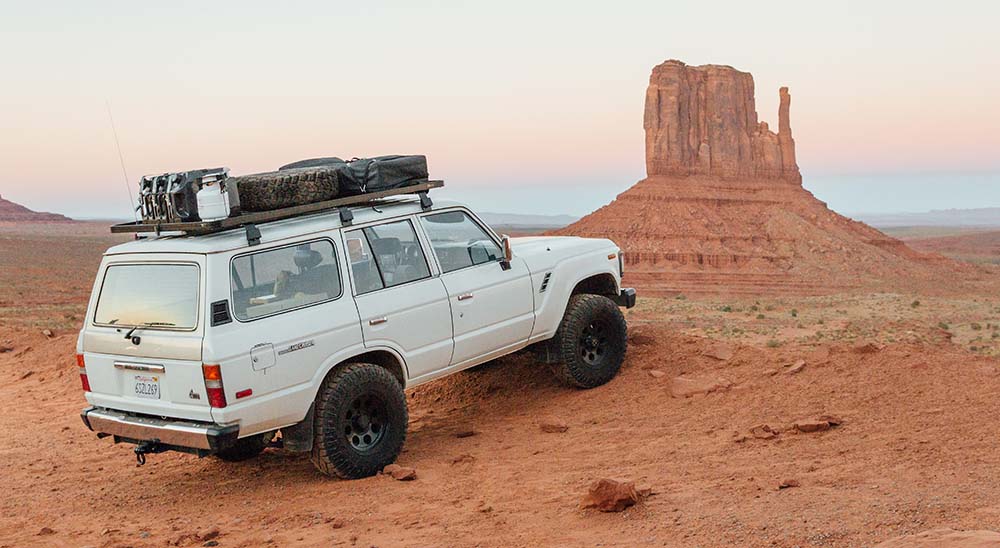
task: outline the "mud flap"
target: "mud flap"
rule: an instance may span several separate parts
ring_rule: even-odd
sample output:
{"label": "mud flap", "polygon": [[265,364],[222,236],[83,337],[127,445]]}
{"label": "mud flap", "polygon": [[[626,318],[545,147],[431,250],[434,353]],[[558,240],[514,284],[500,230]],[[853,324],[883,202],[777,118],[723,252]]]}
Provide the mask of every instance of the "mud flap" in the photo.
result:
{"label": "mud flap", "polygon": [[312,450],[314,441],[314,412],[315,402],[310,406],[305,418],[300,422],[294,425],[281,429],[281,435],[284,449],[293,452],[308,452]]}

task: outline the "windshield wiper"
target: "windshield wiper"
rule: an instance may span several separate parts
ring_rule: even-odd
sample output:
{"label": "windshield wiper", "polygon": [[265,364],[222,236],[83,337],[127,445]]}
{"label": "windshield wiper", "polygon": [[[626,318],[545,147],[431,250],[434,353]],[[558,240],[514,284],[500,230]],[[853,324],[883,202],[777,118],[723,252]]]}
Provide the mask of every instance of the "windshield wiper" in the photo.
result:
{"label": "windshield wiper", "polygon": [[134,326],[128,331],[124,337],[127,340],[131,339],[135,331],[141,328],[145,328],[159,326],[175,326],[176,324],[169,322],[147,322],[142,324]]}

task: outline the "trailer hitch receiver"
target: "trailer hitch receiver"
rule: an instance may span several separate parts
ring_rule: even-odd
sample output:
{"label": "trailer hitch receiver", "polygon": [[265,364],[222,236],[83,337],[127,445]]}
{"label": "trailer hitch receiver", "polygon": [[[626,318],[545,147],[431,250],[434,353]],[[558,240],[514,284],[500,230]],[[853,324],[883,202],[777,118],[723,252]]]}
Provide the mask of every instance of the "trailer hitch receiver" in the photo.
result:
{"label": "trailer hitch receiver", "polygon": [[134,449],[137,461],[137,466],[141,466],[145,464],[147,454],[161,453],[170,450],[165,446],[160,444],[158,439],[140,441]]}

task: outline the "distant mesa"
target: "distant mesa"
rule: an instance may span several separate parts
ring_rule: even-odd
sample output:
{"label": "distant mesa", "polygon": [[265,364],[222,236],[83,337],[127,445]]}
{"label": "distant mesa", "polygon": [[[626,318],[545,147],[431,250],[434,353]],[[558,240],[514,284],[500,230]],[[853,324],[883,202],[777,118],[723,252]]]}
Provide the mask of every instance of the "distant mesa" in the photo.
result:
{"label": "distant mesa", "polygon": [[644,120],[647,176],[608,205],[553,234],[611,238],[624,248],[627,282],[641,288],[646,294],[692,292],[824,294],[862,286],[896,287],[935,284],[971,268],[937,255],[919,253],[871,227],[834,213],[802,186],[790,121],[791,97],[786,87],[779,90],[778,130],[775,134],[756,114],[753,75],[722,65],[691,66],[671,59],[653,68],[646,94]]}
{"label": "distant mesa", "polygon": [[23,206],[5,199],[0,195],[0,222],[67,222],[73,220],[62,215],[51,213],[33,211]]}

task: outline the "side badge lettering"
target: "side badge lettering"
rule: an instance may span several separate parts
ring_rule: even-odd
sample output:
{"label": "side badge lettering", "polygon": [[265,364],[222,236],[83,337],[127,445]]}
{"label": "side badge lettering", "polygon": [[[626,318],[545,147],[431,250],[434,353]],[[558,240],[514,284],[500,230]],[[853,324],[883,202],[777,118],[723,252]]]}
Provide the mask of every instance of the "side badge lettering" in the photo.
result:
{"label": "side badge lettering", "polygon": [[282,355],[286,354],[307,348],[314,346],[314,340],[309,340],[294,344],[284,349],[278,351],[278,355]]}

